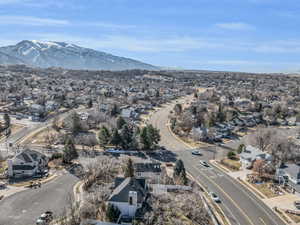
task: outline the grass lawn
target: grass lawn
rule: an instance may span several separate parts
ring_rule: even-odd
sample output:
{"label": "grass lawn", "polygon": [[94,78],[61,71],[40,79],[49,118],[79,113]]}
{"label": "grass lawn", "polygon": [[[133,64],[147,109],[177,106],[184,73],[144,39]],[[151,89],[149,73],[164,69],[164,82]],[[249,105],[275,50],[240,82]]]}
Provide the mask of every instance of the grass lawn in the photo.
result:
{"label": "grass lawn", "polygon": [[268,186],[269,183],[264,183],[260,184],[251,184],[251,185],[263,194],[268,198],[276,197],[279,196],[272,191],[271,190]]}
{"label": "grass lawn", "polygon": [[236,171],[240,169],[241,165],[242,164],[238,161],[240,160],[234,160],[226,158],[227,159],[223,159],[221,162],[221,165],[225,166],[227,168],[232,171]]}

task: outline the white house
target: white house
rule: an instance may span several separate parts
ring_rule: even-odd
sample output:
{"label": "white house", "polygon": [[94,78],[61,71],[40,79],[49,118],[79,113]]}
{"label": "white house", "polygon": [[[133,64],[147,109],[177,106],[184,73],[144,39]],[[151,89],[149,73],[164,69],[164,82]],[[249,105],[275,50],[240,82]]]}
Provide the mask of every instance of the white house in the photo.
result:
{"label": "white house", "polygon": [[43,171],[47,165],[48,161],[47,157],[39,152],[32,150],[26,149],[19,153],[13,158],[7,160],[8,168],[8,176],[11,177],[29,177],[34,175],[39,172]]}
{"label": "white house", "polygon": [[267,161],[271,161],[271,155],[256,148],[250,145],[247,145],[244,150],[240,155],[240,161],[242,165],[243,168],[248,168],[252,166],[253,162],[257,159],[262,159]]}
{"label": "white house", "polygon": [[134,217],[137,210],[142,207],[144,201],[145,201],[147,194],[147,188],[145,179],[139,178],[130,177],[128,178],[117,178],[115,181],[115,188],[108,201],[108,203],[109,203],[117,207],[120,211],[122,216]]}

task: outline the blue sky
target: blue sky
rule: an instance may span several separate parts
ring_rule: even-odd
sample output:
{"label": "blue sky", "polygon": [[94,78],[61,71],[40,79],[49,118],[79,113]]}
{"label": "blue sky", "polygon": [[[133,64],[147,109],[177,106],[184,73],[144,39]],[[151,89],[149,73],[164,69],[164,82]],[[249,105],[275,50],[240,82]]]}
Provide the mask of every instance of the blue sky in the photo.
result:
{"label": "blue sky", "polygon": [[24,39],[37,40],[64,41],[122,56],[129,57],[156,65],[168,67],[177,67],[189,69],[201,69],[264,72],[279,72],[300,71],[300,0],[294,0],[137,0],[18,0],[0,0],[0,45],[14,44]]}

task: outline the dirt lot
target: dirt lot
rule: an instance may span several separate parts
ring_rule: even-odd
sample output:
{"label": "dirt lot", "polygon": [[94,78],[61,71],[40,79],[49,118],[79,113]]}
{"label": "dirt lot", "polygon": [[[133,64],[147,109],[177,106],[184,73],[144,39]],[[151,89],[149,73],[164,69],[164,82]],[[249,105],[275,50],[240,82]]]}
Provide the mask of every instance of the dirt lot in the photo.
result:
{"label": "dirt lot", "polygon": [[240,169],[241,165],[242,164],[238,161],[240,160],[224,159],[223,159],[221,163],[221,165],[225,167],[231,171],[238,171]]}
{"label": "dirt lot", "polygon": [[253,187],[263,194],[268,198],[271,198],[276,197],[281,195],[279,195],[274,193],[269,187],[269,183],[264,183],[260,184],[251,184]]}
{"label": "dirt lot", "polygon": [[36,134],[26,141],[29,144],[34,144],[41,145],[48,144],[49,142],[50,141],[46,141],[50,138],[54,138],[60,134],[52,128],[47,128],[43,130],[42,130]]}

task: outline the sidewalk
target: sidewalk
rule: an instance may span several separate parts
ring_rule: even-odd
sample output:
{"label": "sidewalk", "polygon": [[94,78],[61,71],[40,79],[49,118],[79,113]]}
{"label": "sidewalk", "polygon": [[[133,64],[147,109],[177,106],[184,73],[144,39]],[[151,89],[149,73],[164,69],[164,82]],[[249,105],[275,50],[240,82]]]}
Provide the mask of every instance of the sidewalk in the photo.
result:
{"label": "sidewalk", "polygon": [[[295,200],[300,201],[300,196],[293,194],[288,194],[286,193],[283,195],[269,198],[257,189],[253,187],[249,184],[246,181],[247,174],[251,173],[253,171],[249,170],[244,170],[235,172],[231,172],[218,163],[214,161],[210,162],[219,169],[233,178],[242,185],[249,191],[252,193],[277,214],[282,220],[284,222],[287,224],[298,225],[299,223],[292,222],[292,218],[291,220],[283,211],[288,209],[289,210],[297,210],[294,204]],[[282,211],[283,216],[279,213],[273,209],[276,207]],[[289,222],[288,222],[282,217],[287,217]]]}
{"label": "sidewalk", "polygon": [[8,197],[9,196],[22,191],[27,190],[27,188],[23,187],[15,187],[10,185],[6,185],[8,186],[4,189],[0,189],[0,196],[4,196],[4,198]]}

